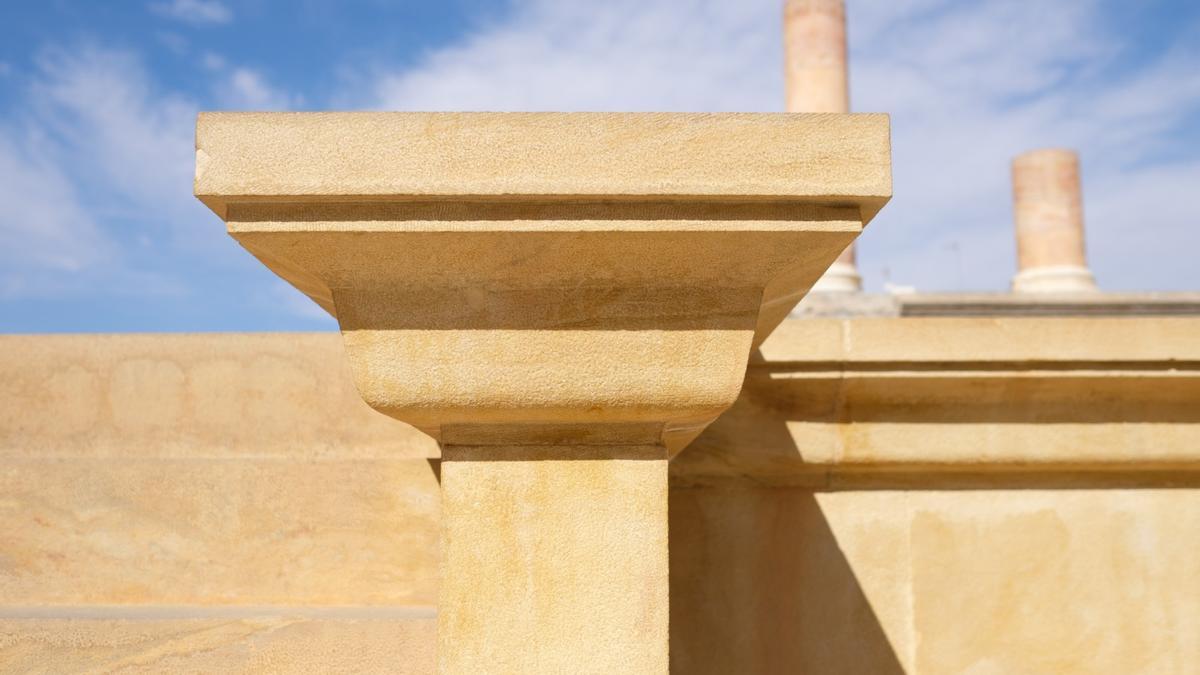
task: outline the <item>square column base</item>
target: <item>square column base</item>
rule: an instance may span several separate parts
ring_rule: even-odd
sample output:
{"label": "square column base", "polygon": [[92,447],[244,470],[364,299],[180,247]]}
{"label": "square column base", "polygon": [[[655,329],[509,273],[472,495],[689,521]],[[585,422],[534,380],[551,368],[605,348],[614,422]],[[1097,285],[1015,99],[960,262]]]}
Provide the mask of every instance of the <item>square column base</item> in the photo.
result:
{"label": "square column base", "polygon": [[668,497],[667,451],[660,446],[444,446],[442,468],[442,549],[439,612],[439,672],[445,675],[496,673],[667,673],[669,644]]}

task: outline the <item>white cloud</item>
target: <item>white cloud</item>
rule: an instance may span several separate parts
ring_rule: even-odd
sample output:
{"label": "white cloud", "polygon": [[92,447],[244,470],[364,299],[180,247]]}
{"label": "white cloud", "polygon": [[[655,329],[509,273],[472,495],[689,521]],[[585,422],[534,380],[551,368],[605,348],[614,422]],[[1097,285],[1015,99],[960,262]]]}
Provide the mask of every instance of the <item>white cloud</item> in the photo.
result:
{"label": "white cloud", "polygon": [[381,75],[374,89],[373,106],[392,109],[471,110],[779,110],[782,102],[781,47],[776,33],[782,10],[775,0],[724,1],[612,0],[603,3],[529,0],[518,3],[511,19],[468,37],[462,42],[433,53],[417,69]]}
{"label": "white cloud", "polygon": [[10,130],[0,129],[0,202],[6,206],[0,210],[0,263],[5,271],[0,282],[0,295],[12,295],[29,285],[29,275],[38,269],[65,274],[77,273],[113,257],[112,242],[104,236],[91,216],[81,205],[70,181],[55,164],[48,148],[35,140],[20,143]]}
{"label": "white cloud", "polygon": [[206,69],[212,71],[220,71],[224,69],[226,65],[226,62],[224,58],[218,54],[211,52],[205,52],[201,59],[201,65]]}
{"label": "white cloud", "polygon": [[293,107],[293,100],[286,92],[271,85],[261,73],[250,68],[238,67],[231,71],[222,86],[221,98],[226,107],[241,110],[286,110]]}
{"label": "white cloud", "polygon": [[[1162,209],[1153,200],[1168,198],[1159,186],[1200,184],[1200,150],[1191,149],[1188,161],[1154,162],[1159,153],[1178,146],[1172,134],[1200,109],[1200,56],[1185,41],[1161,58],[1122,63],[1131,47],[1122,29],[1106,21],[1100,0],[1060,2],[913,0],[849,1],[852,103],[856,110],[892,112],[896,197],[860,240],[859,261],[870,286],[878,287],[886,269],[892,281],[916,284],[921,290],[1005,289],[1014,269],[1008,164],[1014,154],[1039,146],[1071,146],[1082,152],[1091,260],[1103,287],[1200,288],[1200,267],[1190,261],[1200,242],[1197,217],[1181,209]],[[428,55],[414,68],[377,71],[366,106],[405,110],[781,110],[783,97],[780,0],[617,0],[601,3],[578,0],[520,0],[509,17]],[[1141,215],[1156,210],[1154,223]]]}
{"label": "white cloud", "polygon": [[87,188],[89,203],[113,215],[145,221],[148,226],[164,230],[187,221],[202,211],[191,195],[192,166],[194,162],[194,126],[198,105],[189,98],[155,89],[137,58],[129,53],[89,47],[71,51],[59,49],[45,52],[39,60],[40,73],[31,90],[30,100],[38,122],[52,133],[70,157],[70,168]]}
{"label": "white cloud", "polygon": [[76,49],[48,49],[36,59],[37,68],[19,106],[0,122],[0,201],[13,207],[0,211],[0,263],[4,267],[0,290],[5,296],[101,292],[138,295],[187,292],[190,280],[186,268],[252,267],[255,263],[238,254],[221,235],[220,222],[192,196],[196,101],[154,86],[135,54],[89,46]]}
{"label": "white cloud", "polygon": [[224,4],[218,0],[169,0],[171,1],[156,2],[149,5],[151,11],[166,17],[194,24],[215,24],[226,23],[232,20],[233,16],[231,10]]}

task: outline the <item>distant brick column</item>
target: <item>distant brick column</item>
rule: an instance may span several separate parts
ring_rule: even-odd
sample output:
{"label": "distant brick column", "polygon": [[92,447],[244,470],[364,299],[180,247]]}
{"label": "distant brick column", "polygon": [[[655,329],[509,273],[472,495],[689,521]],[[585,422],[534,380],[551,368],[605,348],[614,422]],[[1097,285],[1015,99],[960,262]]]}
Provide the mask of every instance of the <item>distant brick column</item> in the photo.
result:
{"label": "distant brick column", "polygon": [[1018,258],[1018,272],[1012,281],[1013,290],[1018,293],[1063,292],[1095,292],[1096,284],[1086,263],[1081,196],[1079,159],[1074,151],[1062,149],[1042,149],[1028,152],[1014,158],[1012,167],[1015,221]]}
{"label": "distant brick column", "polygon": [[[845,7],[843,0],[787,0],[784,13],[786,102],[788,112],[831,113],[847,113],[849,109]],[[846,248],[812,289],[818,291],[861,291],[862,283],[856,265],[855,246]]]}

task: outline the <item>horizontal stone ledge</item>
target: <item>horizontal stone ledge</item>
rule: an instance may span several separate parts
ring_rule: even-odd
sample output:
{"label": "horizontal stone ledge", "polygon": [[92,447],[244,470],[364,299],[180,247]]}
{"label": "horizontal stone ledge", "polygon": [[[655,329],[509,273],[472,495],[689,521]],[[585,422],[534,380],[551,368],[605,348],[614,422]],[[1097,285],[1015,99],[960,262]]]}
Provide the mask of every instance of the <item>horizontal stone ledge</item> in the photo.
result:
{"label": "horizontal stone ledge", "polygon": [[756,376],[777,379],[867,378],[875,377],[888,378],[959,378],[963,377],[1022,378],[1102,377],[1113,378],[1200,378],[1200,361],[1184,360],[1102,361],[1043,360],[1038,361],[849,361],[762,363],[751,364]]}
{"label": "horizontal stone ledge", "polygon": [[201,113],[197,123],[197,167],[195,194],[224,219],[228,204],[254,199],[407,197],[497,197],[544,196],[593,197],[776,198],[817,197],[859,207],[864,222],[873,217],[891,195],[889,124],[887,115],[592,113]]}
{"label": "horizontal stone ledge", "polygon": [[0,605],[0,620],[97,620],[154,621],[205,619],[237,619],[267,617],[278,617],[332,620],[393,620],[434,619],[438,615],[435,605],[355,606],[282,605],[49,605],[13,606]]}
{"label": "horizontal stone ledge", "polygon": [[1100,293],[1049,293],[1027,294],[997,293],[920,293],[893,296],[897,314],[909,317],[953,316],[958,317],[1037,316],[1119,316],[1124,318],[1148,316],[1200,316],[1200,292],[1109,292]]}
{"label": "horizontal stone ledge", "polygon": [[437,444],[413,428],[371,410],[360,398],[351,379],[339,334],[279,333],[0,335],[0,457],[200,458],[318,460],[429,458],[438,456]]}
{"label": "horizontal stone ledge", "polygon": [[1120,489],[1153,490],[1176,489],[1191,490],[1200,489],[1200,461],[1170,463],[1074,463],[1070,462],[1014,464],[1002,463],[898,463],[852,466],[822,466],[810,464],[799,470],[766,472],[749,470],[741,474],[728,468],[715,471],[698,470],[684,462],[671,466],[670,490],[753,486],[773,488],[797,488],[818,491],[959,491],[982,490],[1115,490]]}
{"label": "horizontal stone ledge", "polygon": [[102,458],[0,460],[0,532],[4,532],[5,574],[0,574],[0,597],[6,605],[68,607],[98,604],[112,606],[373,606],[428,605],[436,602],[440,502],[436,475],[426,459],[314,462],[232,458],[204,461],[108,457]]}
{"label": "horizontal stone ledge", "polygon": [[[494,231],[497,221],[505,222],[504,232],[541,231],[549,229],[573,231],[657,231],[661,221],[675,222],[674,231],[732,230],[753,231],[786,229],[791,221],[810,221],[815,228],[826,222],[830,230],[858,232],[862,223],[856,202],[840,204],[825,197],[799,198],[714,199],[701,197],[649,198],[612,195],[597,199],[552,195],[505,197],[458,195],[438,198],[347,197],[345,202],[337,198],[317,197],[229,197],[227,217],[231,231],[248,229],[290,231],[291,223],[316,222],[326,229],[395,231],[394,223],[403,223],[407,231]],[[855,221],[855,227],[847,227],[847,221]]]}
{"label": "horizontal stone ledge", "polygon": [[116,617],[74,618],[11,618],[0,615],[0,669],[9,672],[109,672],[124,671],[242,673],[311,673],[316,667],[325,672],[382,673],[406,675],[423,675],[436,672],[436,617],[361,618],[301,617],[293,615],[226,616],[185,618],[132,619]]}
{"label": "horizontal stone ledge", "polygon": [[1144,317],[1135,321],[1117,317],[959,317],[887,318],[817,319],[784,321],[763,345],[751,363],[783,364],[821,362],[864,363],[1008,363],[1093,362],[1101,363],[1166,362],[1200,362],[1200,317]]}

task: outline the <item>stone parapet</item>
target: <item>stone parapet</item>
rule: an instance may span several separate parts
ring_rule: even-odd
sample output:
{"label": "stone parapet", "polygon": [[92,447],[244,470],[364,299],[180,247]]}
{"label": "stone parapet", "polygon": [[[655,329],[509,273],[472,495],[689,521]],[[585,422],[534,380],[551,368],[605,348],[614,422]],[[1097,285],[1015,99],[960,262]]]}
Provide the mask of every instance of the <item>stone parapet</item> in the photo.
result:
{"label": "stone parapet", "polygon": [[[957,672],[992,666],[1008,671],[1053,672],[1067,662],[1083,672],[1191,673],[1197,646],[1197,541],[1200,459],[1193,402],[1200,318],[788,320],[762,345],[736,407],[672,461],[669,496],[670,656],[674,672]],[[94,668],[214,672],[435,672],[441,497],[434,469],[416,431],[359,403],[336,335],[208,335],[0,336],[0,557],[0,672],[69,672]],[[662,469],[629,453],[603,483],[577,454],[569,508],[533,525],[525,548],[495,546],[503,522],[543,518],[536,508],[488,511],[497,533],[472,565],[564,546],[573,516],[618,526],[648,517],[632,501],[588,502],[607,484],[630,490]],[[516,455],[508,465],[460,457],[457,469],[488,472],[489,481],[458,481],[457,499],[471,500],[474,490],[514,492],[563,460]],[[135,389],[146,405],[160,401],[179,438],[144,423],[110,427],[116,375],[147,361],[179,366],[140,369]],[[214,399],[199,387],[214,360],[242,412],[210,416]],[[655,570],[662,559],[625,560],[613,546],[609,583],[636,562]],[[78,381],[98,399],[67,396]],[[330,392],[326,407],[305,404],[318,391]],[[511,593],[515,579],[506,576],[495,589]],[[299,435],[272,442],[290,424]],[[54,427],[55,418],[71,422],[72,434]],[[469,539],[455,553],[471,555]]]}
{"label": "stone parapet", "polygon": [[1192,402],[1200,399],[1200,320],[1187,318],[1129,319],[915,318],[862,320],[799,320],[787,322],[765,343],[752,363],[739,402],[671,464],[673,477],[685,481],[740,476],[760,483],[823,486],[879,483],[929,485],[957,476],[968,484],[983,485],[1015,472],[1049,482],[1118,479],[1140,485],[1197,481],[1200,462],[1191,440],[1200,434],[1200,416]]}

